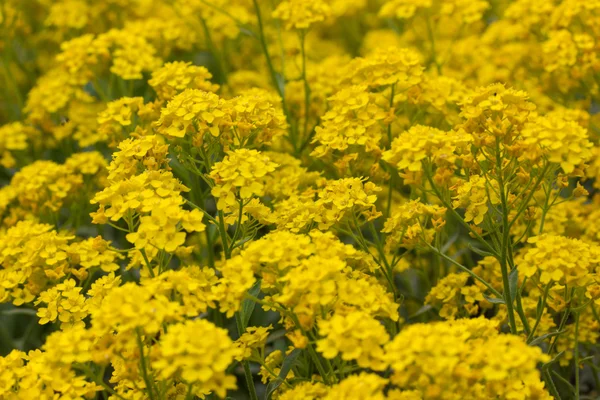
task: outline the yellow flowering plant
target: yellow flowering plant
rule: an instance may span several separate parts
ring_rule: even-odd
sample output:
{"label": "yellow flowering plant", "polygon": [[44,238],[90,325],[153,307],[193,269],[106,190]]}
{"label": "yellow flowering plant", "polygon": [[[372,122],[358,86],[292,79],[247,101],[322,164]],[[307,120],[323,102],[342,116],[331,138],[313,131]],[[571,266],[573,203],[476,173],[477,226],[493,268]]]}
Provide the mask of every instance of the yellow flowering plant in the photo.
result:
{"label": "yellow flowering plant", "polygon": [[196,399],[503,400],[592,399],[600,394],[600,106],[600,2],[577,0],[229,0],[3,0],[0,9],[0,400],[35,399],[191,400]]}

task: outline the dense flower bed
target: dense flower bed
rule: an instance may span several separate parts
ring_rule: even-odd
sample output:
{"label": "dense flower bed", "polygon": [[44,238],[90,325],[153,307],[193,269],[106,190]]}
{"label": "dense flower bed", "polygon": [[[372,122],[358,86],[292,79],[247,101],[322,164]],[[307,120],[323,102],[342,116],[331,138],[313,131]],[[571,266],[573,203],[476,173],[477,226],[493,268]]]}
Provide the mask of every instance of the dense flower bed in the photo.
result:
{"label": "dense flower bed", "polygon": [[178,399],[213,398],[297,400],[562,399],[596,398],[600,392],[600,191],[600,2],[587,0],[5,0],[0,3],[0,350],[0,399]]}

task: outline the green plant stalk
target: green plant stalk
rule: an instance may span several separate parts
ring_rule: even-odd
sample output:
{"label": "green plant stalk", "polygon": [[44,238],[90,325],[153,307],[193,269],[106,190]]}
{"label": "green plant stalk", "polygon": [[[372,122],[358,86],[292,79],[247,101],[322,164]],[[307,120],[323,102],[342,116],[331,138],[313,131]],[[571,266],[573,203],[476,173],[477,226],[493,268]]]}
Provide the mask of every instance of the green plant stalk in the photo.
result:
{"label": "green plant stalk", "polygon": [[501,293],[494,288],[486,281],[480,277],[472,271],[455,260],[441,252],[435,247],[428,243],[428,247],[437,254],[462,270],[467,273],[475,279],[480,282],[488,288],[493,294],[499,298],[503,297]]}
{"label": "green plant stalk", "polygon": [[495,256],[499,256],[498,255],[497,251],[478,233],[471,228],[468,223],[466,223],[460,215],[443,197],[433,181],[430,170],[427,170],[425,174],[431,186],[434,193],[442,203],[447,210],[451,212],[462,225],[472,234],[477,238],[479,242],[485,246],[489,252]]}
{"label": "green plant stalk", "polygon": [[559,393],[555,385],[550,372],[547,368],[546,370],[544,370],[542,375],[545,377],[545,380],[548,385],[548,389],[552,395],[556,400],[561,400],[560,394]]}
{"label": "green plant stalk", "polygon": [[[559,325],[557,332],[559,332],[563,331],[571,311],[571,302],[574,290],[573,288],[572,291],[570,298],[567,302],[568,306],[564,313]],[[553,342],[552,342],[548,351],[548,354],[551,354],[555,346],[560,335],[556,335],[554,338]]]}
{"label": "green plant stalk", "polygon": [[73,364],[73,368],[83,372],[85,376],[95,383],[101,386],[108,392],[112,395],[122,400],[127,400],[119,394],[102,380],[95,376],[95,375],[90,368],[82,364],[81,365]]}
{"label": "green plant stalk", "polygon": [[208,27],[204,18],[200,18],[207,43],[208,47],[210,51],[213,55],[216,61],[220,74],[222,83],[227,83],[227,71],[226,73],[224,62],[213,41],[209,31]]}
{"label": "green plant stalk", "polygon": [[541,311],[539,315],[536,315],[536,320],[532,329],[529,334],[527,339],[527,343],[529,343],[534,339],[534,335],[536,330],[543,315],[549,291],[551,285],[549,282],[545,287],[542,299],[542,304]]}
{"label": "green plant stalk", "polygon": [[[244,370],[245,378],[251,400],[258,400],[258,397],[256,391],[252,374],[250,368],[248,360],[244,360],[241,362]],[[236,325],[240,336],[244,333],[245,329],[244,329],[242,320],[238,311],[235,314]]]}
{"label": "green plant stalk", "polygon": [[[307,79],[306,70],[306,63],[305,40],[306,32],[301,30],[299,34],[300,38],[301,49],[302,65],[302,78],[304,85],[304,120],[303,133],[302,140],[310,141],[311,137],[309,137],[308,132],[308,126],[310,110],[310,104],[311,90]],[[302,149],[305,147],[302,143],[298,148]]]}
{"label": "green plant stalk", "polygon": [[508,319],[511,333],[516,334],[517,330],[514,312],[512,297],[510,292],[510,288],[508,266],[507,258],[508,256],[508,246],[512,246],[512,242],[510,242],[510,225],[508,219],[508,209],[502,169],[502,160],[500,152],[499,138],[496,138],[496,157],[497,177],[501,199],[502,213],[502,226],[503,226],[500,258],[500,262],[503,284],[504,297],[507,308]]}
{"label": "green plant stalk", "polygon": [[578,340],[579,330],[579,322],[580,312],[575,313],[575,340],[574,353],[575,375],[575,399],[578,400],[580,399],[580,384],[579,361],[579,344]]}
{"label": "green plant stalk", "polygon": [[520,289],[517,293],[516,298],[516,309],[517,313],[519,316],[523,325],[525,332],[526,335],[529,335],[531,331],[531,328],[529,324],[522,305],[522,300],[521,291]]}
{"label": "green plant stalk", "polygon": [[[312,358],[313,362],[317,368],[323,380],[326,385],[330,385],[331,383],[328,375],[321,363],[315,350],[309,339],[307,342],[307,349],[311,358]],[[296,315],[290,312],[290,316],[298,329],[308,338],[308,334],[302,327]],[[333,370],[330,371],[333,373]]]}
{"label": "green plant stalk", "polygon": [[139,328],[136,329],[137,342],[140,353],[140,365],[143,379],[146,385],[148,396],[151,400],[155,399],[154,395],[153,386],[149,379],[144,352],[144,347],[143,345]]}
{"label": "green plant stalk", "polygon": [[289,124],[291,122],[289,112],[285,98],[285,94],[283,88],[279,84],[277,77],[268,48],[265,37],[264,32],[264,27],[260,7],[257,0],[253,0],[255,10],[259,27],[259,40],[261,44],[262,49],[266,59],[267,64],[273,84],[275,87],[282,100],[282,108]]}
{"label": "green plant stalk", "polygon": [[228,242],[223,213],[220,209],[218,212],[219,224],[219,229],[221,237],[223,250],[225,254],[225,258],[228,259],[230,258],[229,246]]}
{"label": "green plant stalk", "polygon": [[517,213],[513,219],[509,224],[509,229],[517,221],[520,216],[525,210],[530,201],[533,197],[536,191],[544,177],[546,173],[549,168],[549,164],[546,164],[543,169],[542,172],[525,200],[522,204]]}

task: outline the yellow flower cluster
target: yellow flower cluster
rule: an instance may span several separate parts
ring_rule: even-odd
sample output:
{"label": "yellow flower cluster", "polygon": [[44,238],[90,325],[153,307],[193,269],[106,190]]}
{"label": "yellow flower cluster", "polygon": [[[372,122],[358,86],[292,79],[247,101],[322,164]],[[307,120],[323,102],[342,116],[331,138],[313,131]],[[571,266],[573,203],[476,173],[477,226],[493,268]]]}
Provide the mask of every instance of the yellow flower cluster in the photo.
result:
{"label": "yellow flower cluster", "polygon": [[346,88],[329,98],[330,108],[322,118],[322,126],[316,127],[313,141],[320,143],[313,152],[314,156],[321,157],[334,150],[343,152],[350,147],[364,147],[365,152],[380,152],[379,145],[383,132],[383,121],[387,115],[383,108],[378,105],[376,95],[368,93],[365,85]]}
{"label": "yellow flower cluster", "polygon": [[526,399],[536,398],[543,399],[551,399],[549,395],[544,393],[543,384],[540,380],[540,374],[536,367],[538,362],[548,361],[548,356],[543,354],[540,348],[528,346],[518,337],[498,333],[494,322],[479,318],[470,320],[462,320],[413,325],[400,333],[386,347],[386,354],[393,370],[391,382],[400,388],[419,390],[425,398],[445,398],[449,399],[470,398],[487,398],[492,397]]}
{"label": "yellow flower cluster", "polygon": [[600,391],[595,375],[600,336],[600,112],[600,2],[580,0],[277,0],[2,0],[0,10],[0,399],[80,399],[183,400],[217,398],[339,400],[379,400],[470,399],[537,400],[594,398]]}
{"label": "yellow flower cluster", "polygon": [[404,49],[395,47],[385,49],[383,48],[377,50],[363,58],[357,58],[352,61],[348,67],[349,71],[348,75],[345,79],[354,84],[364,84],[371,88],[379,88],[392,85],[399,91],[403,91],[420,83],[423,69],[420,60],[419,54],[408,49]]}
{"label": "yellow flower cluster", "polygon": [[[584,286],[591,277],[590,273],[595,271],[600,261],[600,247],[594,244],[590,245],[582,241],[561,236],[543,235],[530,238],[528,242],[534,245],[525,251],[519,265],[524,274],[529,277],[538,275],[540,282],[547,284],[552,281],[562,285],[573,285]],[[571,256],[577,254],[576,258]]]}
{"label": "yellow flower cluster", "polygon": [[160,341],[156,356],[158,359],[152,364],[162,378],[169,378],[176,375],[185,383],[191,387],[191,392],[199,396],[214,392],[221,397],[225,396],[227,390],[234,389],[236,385],[234,377],[226,374],[226,370],[238,353],[226,331],[205,320],[195,320],[173,325]]}
{"label": "yellow flower cluster", "polygon": [[383,153],[383,159],[396,167],[401,171],[414,172],[419,172],[424,170],[423,163],[426,162],[441,167],[447,167],[452,168],[458,157],[457,153],[461,154],[473,139],[463,131],[455,131],[445,132],[438,129],[426,126],[416,125],[402,133],[393,141],[390,149]]}
{"label": "yellow flower cluster", "polygon": [[209,132],[214,136],[219,136],[220,132],[219,122],[226,115],[221,109],[223,102],[216,94],[197,89],[187,89],[175,96],[168,102],[166,107],[162,109],[160,119],[156,122],[159,128],[159,132],[169,137],[182,138],[188,133],[195,132],[202,134]]}
{"label": "yellow flower cluster", "polygon": [[344,316],[336,314],[330,319],[319,322],[319,333],[323,338],[317,344],[317,350],[321,352],[325,358],[332,359],[341,354],[342,361],[356,360],[359,366],[376,370],[383,370],[386,366],[383,356],[383,346],[389,341],[389,337],[382,324],[365,313],[359,312],[352,312]]}
{"label": "yellow flower cluster", "polygon": [[279,4],[277,8],[272,12],[273,17],[280,19],[285,22],[285,26],[287,30],[296,29],[306,29],[315,23],[322,21],[332,13],[327,3],[321,0],[285,0]]}
{"label": "yellow flower cluster", "polygon": [[[444,225],[444,215],[447,209],[437,206],[424,204],[417,199],[409,201],[394,208],[390,216],[386,220],[381,232],[389,235],[386,239],[386,247],[391,250],[399,246],[410,247],[414,246],[422,242],[430,243],[434,234],[434,230],[438,229]],[[435,229],[427,229],[427,218],[436,218],[431,221]]]}
{"label": "yellow flower cluster", "polygon": [[277,168],[277,164],[271,161],[267,155],[255,150],[241,149],[230,152],[222,161],[214,165],[210,173],[210,178],[214,180],[215,185],[211,192],[214,197],[219,199],[217,205],[220,210],[229,211],[234,210],[240,201],[244,202],[250,199],[254,196],[260,196],[264,195],[266,177]]}
{"label": "yellow flower cluster", "polygon": [[523,157],[536,159],[542,155],[546,155],[549,161],[560,165],[561,169],[567,174],[571,174],[577,168],[581,168],[583,164],[589,160],[592,155],[591,150],[593,143],[588,140],[587,130],[581,126],[575,121],[567,120],[563,117],[554,115],[549,117],[538,117],[534,121],[526,123],[522,131],[524,144],[528,147]]}
{"label": "yellow flower cluster", "polygon": [[212,75],[205,67],[192,65],[190,62],[181,62],[177,61],[175,62],[167,63],[160,68],[153,71],[152,76],[148,83],[155,91],[160,99],[164,100],[168,100],[186,89],[197,89],[209,92],[216,92],[219,86],[210,82]]}

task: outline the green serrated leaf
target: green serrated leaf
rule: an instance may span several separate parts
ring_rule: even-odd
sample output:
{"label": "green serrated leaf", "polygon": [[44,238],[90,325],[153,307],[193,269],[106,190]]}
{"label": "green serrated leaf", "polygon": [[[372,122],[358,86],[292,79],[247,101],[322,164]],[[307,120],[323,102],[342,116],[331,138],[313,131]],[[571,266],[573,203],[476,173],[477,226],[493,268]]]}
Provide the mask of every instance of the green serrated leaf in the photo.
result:
{"label": "green serrated leaf", "polygon": [[[244,331],[248,325],[251,316],[254,310],[256,303],[250,299],[246,299],[242,303],[241,308],[241,312],[243,327]],[[249,294],[255,297],[257,297],[260,291],[261,283],[259,279],[248,291]]]}
{"label": "green serrated leaf", "polygon": [[518,270],[519,269],[515,268],[510,272],[508,279],[509,277],[509,287],[511,302],[514,302],[515,300],[518,288]]}
{"label": "green serrated leaf", "polygon": [[267,386],[265,394],[265,400],[270,400],[271,396],[284,381],[296,361],[302,350],[300,349],[295,349],[289,354],[288,354],[282,364],[280,372],[277,378],[270,382]]}

